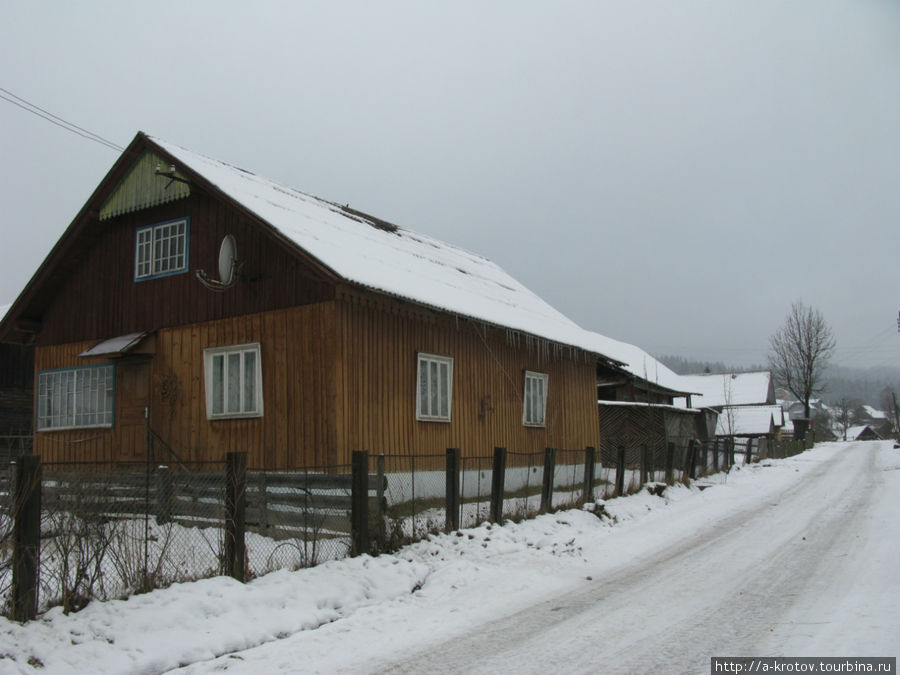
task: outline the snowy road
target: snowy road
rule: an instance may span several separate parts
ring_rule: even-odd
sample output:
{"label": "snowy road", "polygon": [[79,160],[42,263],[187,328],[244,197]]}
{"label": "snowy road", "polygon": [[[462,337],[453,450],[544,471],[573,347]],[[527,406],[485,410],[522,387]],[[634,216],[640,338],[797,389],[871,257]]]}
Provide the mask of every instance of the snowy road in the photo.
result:
{"label": "snowy road", "polygon": [[[586,587],[519,612],[385,668],[402,672],[483,670],[491,672],[539,672],[548,664],[560,665],[570,672],[696,672],[708,670],[710,655],[785,654],[784,647],[809,633],[807,625],[839,635],[846,616],[840,608],[853,578],[876,574],[868,553],[873,541],[866,541],[865,523],[876,516],[881,499],[898,499],[884,492],[874,444],[861,444],[816,467],[802,481],[775,498],[767,498],[748,511],[710,522],[694,538],[671,545]],[[830,653],[847,654],[828,642],[821,647]],[[790,611],[800,619],[787,620]],[[856,645],[845,646],[856,655]]]}
{"label": "snowy road", "polygon": [[222,577],[174,586],[121,601],[97,602],[68,617],[55,608],[36,621],[20,625],[0,618],[0,673],[204,673],[541,672],[708,673],[710,656],[897,656],[900,648],[900,454],[887,442],[825,444],[791,459],[756,464],[713,477],[709,490],[672,486],[661,499],[646,492],[607,502],[608,520],[576,509],[500,527],[486,525],[420,542],[391,555],[333,561],[311,569],[277,572],[244,584]]}

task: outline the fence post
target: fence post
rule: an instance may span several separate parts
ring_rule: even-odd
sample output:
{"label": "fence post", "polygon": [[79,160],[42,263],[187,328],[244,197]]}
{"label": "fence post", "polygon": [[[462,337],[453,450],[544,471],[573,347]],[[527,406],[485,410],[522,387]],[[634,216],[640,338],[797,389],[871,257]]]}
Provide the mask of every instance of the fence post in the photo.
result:
{"label": "fence post", "polygon": [[35,455],[21,455],[17,461],[13,515],[15,519],[13,533],[13,566],[11,619],[18,621],[32,620],[36,615],[38,603],[38,579],[40,548],[41,483],[42,473],[40,458]]}
{"label": "fence post", "polygon": [[377,501],[376,512],[376,536],[380,550],[384,550],[386,543],[386,527],[385,523],[386,513],[386,500],[384,494],[387,482],[385,475],[385,454],[379,454],[376,458],[376,470],[377,478],[376,497]]}
{"label": "fence post", "polygon": [[593,491],[596,456],[596,449],[592,446],[587,446],[585,452],[584,482],[583,487],[583,502],[588,503],[594,501],[594,495]]}
{"label": "fence post", "polygon": [[[704,474],[708,471],[709,461],[709,442],[707,441],[702,443],[700,451],[700,468],[699,473]],[[692,479],[696,476],[692,475]],[[696,468],[695,471],[696,474]]]}
{"label": "fence post", "polygon": [[245,527],[246,509],[246,488],[247,452],[242,452],[226,452],[225,497],[226,520],[225,525],[225,574],[241,581],[245,581],[246,563]]}
{"label": "fence post", "polygon": [[696,462],[698,453],[697,450],[697,445],[701,442],[696,439],[692,439],[689,443],[688,450],[687,472],[688,478],[692,480],[696,478]]}
{"label": "fence post", "polygon": [[225,533],[225,574],[241,582],[245,581],[245,558],[246,554],[245,541],[246,480],[247,452],[227,452],[226,457],[225,506],[226,510]]}
{"label": "fence post", "polygon": [[171,516],[173,497],[173,486],[171,470],[168,466],[157,466],[156,495],[156,518],[157,524],[164,524],[171,521]]}
{"label": "fence post", "polygon": [[668,485],[672,485],[674,481],[674,464],[675,446],[674,442],[668,442],[666,447],[665,466],[665,481]]}
{"label": "fence post", "polygon": [[720,440],[717,438],[714,443],[713,450],[713,472],[717,474],[719,467],[719,452]]}
{"label": "fence post", "polygon": [[546,448],[544,458],[544,468],[542,480],[542,487],[540,507],[540,513],[548,513],[552,508],[552,504],[556,459],[555,454],[555,449],[550,448]]}
{"label": "fence post", "polygon": [[351,555],[356,556],[368,552],[369,548],[368,507],[368,451],[352,451],[352,481],[351,504]]}
{"label": "fence post", "polygon": [[616,464],[616,488],[615,493],[618,497],[624,495],[625,489],[624,484],[626,449],[624,445],[620,445],[617,449]]}
{"label": "fence post", "polygon": [[505,448],[499,447],[495,447],[493,460],[492,481],[490,512],[490,518],[491,522],[498,523],[502,523],[506,462],[507,452]]}
{"label": "fence post", "polygon": [[745,454],[745,458],[744,461],[745,465],[750,465],[752,458],[752,447],[754,439],[752,438],[748,438]]}
{"label": "fence post", "polygon": [[731,468],[734,464],[734,457],[735,443],[733,437],[729,437],[726,441],[726,453],[728,465],[727,468]]}
{"label": "fence post", "polygon": [[640,480],[642,486],[648,482],[649,471],[648,448],[647,444],[640,444]]}
{"label": "fence post", "polygon": [[447,448],[446,453],[445,476],[445,529],[449,532],[459,529],[460,499],[460,448]]}

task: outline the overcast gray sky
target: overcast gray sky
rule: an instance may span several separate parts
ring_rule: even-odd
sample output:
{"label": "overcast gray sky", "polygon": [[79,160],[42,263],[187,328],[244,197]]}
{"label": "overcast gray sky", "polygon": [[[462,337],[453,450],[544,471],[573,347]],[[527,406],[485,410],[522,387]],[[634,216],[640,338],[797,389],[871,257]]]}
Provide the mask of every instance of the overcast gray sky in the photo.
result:
{"label": "overcast gray sky", "polygon": [[[900,3],[895,0],[822,0],[510,2],[42,2],[5,1],[0,10],[0,87],[123,146],[140,130],[488,256],[582,326],[658,353],[745,364],[764,362],[768,340],[797,298],[821,309],[839,340],[836,362],[846,365],[900,364],[897,227],[900,220]],[[12,301],[116,158],[117,154],[0,100],[1,304]]]}

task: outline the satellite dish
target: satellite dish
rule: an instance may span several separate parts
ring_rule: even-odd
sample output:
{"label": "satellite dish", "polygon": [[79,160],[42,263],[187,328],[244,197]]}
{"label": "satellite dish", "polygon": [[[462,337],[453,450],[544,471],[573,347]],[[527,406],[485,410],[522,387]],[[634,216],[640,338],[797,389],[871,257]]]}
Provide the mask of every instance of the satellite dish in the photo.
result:
{"label": "satellite dish", "polygon": [[228,234],[223,239],[220,246],[218,263],[219,279],[222,286],[228,286],[233,282],[236,268],[237,252],[235,239],[233,235]]}

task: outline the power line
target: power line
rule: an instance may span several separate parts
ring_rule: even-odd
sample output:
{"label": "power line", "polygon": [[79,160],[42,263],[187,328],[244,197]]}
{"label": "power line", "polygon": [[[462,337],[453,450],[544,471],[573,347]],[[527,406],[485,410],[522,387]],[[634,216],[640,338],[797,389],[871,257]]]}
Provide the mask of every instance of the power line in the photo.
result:
{"label": "power line", "polygon": [[82,137],[98,143],[116,151],[121,152],[124,148],[98,135],[70,122],[20,97],[6,89],[0,87],[0,98],[55,125]]}

